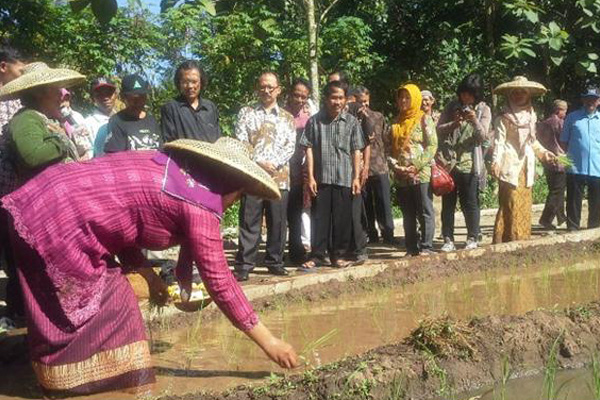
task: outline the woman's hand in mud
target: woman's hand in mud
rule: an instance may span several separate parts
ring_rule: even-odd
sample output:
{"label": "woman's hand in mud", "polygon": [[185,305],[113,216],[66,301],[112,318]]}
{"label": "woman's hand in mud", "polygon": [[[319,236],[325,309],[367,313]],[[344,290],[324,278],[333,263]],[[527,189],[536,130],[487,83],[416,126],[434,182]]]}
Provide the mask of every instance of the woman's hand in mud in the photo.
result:
{"label": "woman's hand in mud", "polygon": [[257,345],[259,345],[269,358],[283,368],[294,368],[298,367],[298,357],[292,346],[284,341],[273,336],[266,326],[259,321],[253,328],[245,332]]}
{"label": "woman's hand in mud", "polygon": [[138,272],[146,281],[149,289],[150,299],[153,303],[157,305],[162,306],[166,305],[169,299],[168,287],[164,281],[154,272],[152,268],[142,268],[137,270]]}
{"label": "woman's hand in mud", "polygon": [[282,368],[290,369],[298,367],[298,357],[295,351],[291,345],[287,343],[282,340],[273,337],[270,342],[265,346],[264,350],[271,360],[278,364]]}

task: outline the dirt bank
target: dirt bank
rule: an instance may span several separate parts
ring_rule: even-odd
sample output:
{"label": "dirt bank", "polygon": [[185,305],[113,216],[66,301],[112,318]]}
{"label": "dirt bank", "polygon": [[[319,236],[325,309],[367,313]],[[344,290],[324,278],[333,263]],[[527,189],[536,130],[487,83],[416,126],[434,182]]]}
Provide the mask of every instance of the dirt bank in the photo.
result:
{"label": "dirt bank", "polygon": [[560,311],[533,311],[523,316],[487,317],[464,322],[444,318],[433,321],[427,321],[402,343],[377,348],[360,356],[352,357],[302,374],[283,377],[273,377],[265,386],[247,387],[242,386],[223,394],[202,393],[194,395],[163,397],[162,400],[256,400],[282,398],[295,400],[336,399],[429,399],[438,396],[449,397],[453,394],[491,384],[500,378],[503,364],[509,367],[514,377],[539,371],[554,351],[559,368],[580,367],[589,362],[593,353],[600,347],[600,304],[592,303],[577,308]]}
{"label": "dirt bank", "polygon": [[[600,242],[580,242],[576,243],[563,243],[546,246],[531,247],[504,253],[495,253],[490,251],[478,258],[466,258],[464,253],[456,253],[456,259],[450,261],[442,254],[429,257],[412,257],[406,266],[388,268],[377,276],[341,282],[335,280],[290,291],[286,293],[269,296],[252,301],[253,306],[259,313],[271,309],[284,307],[288,304],[322,301],[338,297],[342,293],[363,293],[391,287],[400,288],[404,285],[425,281],[445,278],[473,272],[501,269],[513,269],[515,274],[525,268],[546,263],[558,263],[562,261],[573,263],[600,255]],[[168,318],[169,327],[175,328],[195,324],[199,318],[206,321],[223,317],[219,310],[211,309],[194,314],[178,313]],[[165,322],[162,318],[155,318],[147,322],[150,329],[161,329]],[[392,258],[386,262],[396,262]]]}

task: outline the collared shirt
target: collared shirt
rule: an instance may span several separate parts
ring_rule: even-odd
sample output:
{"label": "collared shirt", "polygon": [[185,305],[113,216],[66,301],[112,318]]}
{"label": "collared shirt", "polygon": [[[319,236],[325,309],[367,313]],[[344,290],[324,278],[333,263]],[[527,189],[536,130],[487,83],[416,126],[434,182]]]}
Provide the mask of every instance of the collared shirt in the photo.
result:
{"label": "collared shirt", "polygon": [[326,111],[322,109],[308,121],[300,141],[301,146],[312,148],[314,160],[314,172],[317,183],[351,187],[352,183],[353,168],[352,161],[354,151],[363,149],[365,145],[363,133],[359,121],[347,112],[343,112],[334,119],[330,121]]}
{"label": "collared shirt", "polygon": [[365,134],[370,138],[371,151],[369,167],[369,176],[387,174],[389,171],[387,163],[387,157],[383,140],[383,136],[389,130],[388,125],[383,114],[369,109],[366,117],[364,118],[363,123],[364,130],[366,130]]}
{"label": "collared shirt", "polygon": [[[556,154],[563,154],[564,150],[559,142],[564,123],[564,120],[560,118],[555,114],[543,121],[538,123],[536,129],[536,136],[539,142],[548,150]],[[564,171],[563,166],[549,164],[544,166],[549,169],[556,171]]]}
{"label": "collared shirt", "polygon": [[566,143],[568,149],[567,154],[574,164],[568,171],[570,173],[598,177],[600,177],[600,112],[596,111],[590,115],[582,108],[569,114],[566,118],[561,136],[560,141]]}
{"label": "collared shirt", "polygon": [[290,165],[290,182],[292,186],[302,185],[303,181],[303,172],[305,165],[304,149],[300,144],[300,139],[304,131],[304,129],[310,117],[315,114],[318,110],[314,111],[314,109],[307,103],[300,111],[295,114],[287,108],[285,109],[291,113],[294,119],[296,130],[296,144],[294,153],[289,163]]}
{"label": "collared shirt", "polygon": [[213,143],[219,139],[221,135],[219,123],[219,113],[215,104],[209,100],[200,97],[197,109],[192,108],[185,98],[179,97],[166,103],[161,109],[161,126],[163,143],[166,143],[178,139],[193,139]]}
{"label": "collared shirt", "polygon": [[240,110],[235,128],[236,137],[243,142],[248,143],[254,147],[253,162],[267,162],[273,164],[277,171],[272,177],[281,189],[285,190],[289,189],[289,162],[295,150],[296,134],[294,119],[290,113],[279,107],[277,105],[267,112],[260,104],[250,107],[245,107]]}

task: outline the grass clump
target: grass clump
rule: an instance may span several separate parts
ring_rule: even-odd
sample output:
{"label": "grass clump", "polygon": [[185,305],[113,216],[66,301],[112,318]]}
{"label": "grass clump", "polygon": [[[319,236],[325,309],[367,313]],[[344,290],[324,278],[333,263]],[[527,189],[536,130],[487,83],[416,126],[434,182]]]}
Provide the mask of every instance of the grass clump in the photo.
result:
{"label": "grass clump", "polygon": [[430,318],[422,320],[417,328],[412,331],[408,339],[408,343],[418,349],[426,352],[436,357],[446,357],[455,356],[465,359],[473,357],[476,352],[467,339],[471,331],[466,325],[455,321],[448,316],[444,316],[439,318]]}

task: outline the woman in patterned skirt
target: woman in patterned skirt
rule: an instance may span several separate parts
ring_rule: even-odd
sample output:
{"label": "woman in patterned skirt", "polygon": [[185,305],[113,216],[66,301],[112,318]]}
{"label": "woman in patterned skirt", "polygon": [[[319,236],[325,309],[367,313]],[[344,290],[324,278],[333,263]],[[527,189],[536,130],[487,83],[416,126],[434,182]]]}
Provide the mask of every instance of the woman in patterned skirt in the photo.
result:
{"label": "woman in patterned skirt", "polygon": [[274,337],[259,320],[228,267],[219,230],[222,213],[243,191],[267,198],[277,198],[280,194],[274,181],[254,163],[241,143],[231,138],[223,138],[213,144],[191,140],[179,140],[167,144],[165,151],[123,152],[85,162],[61,164],[47,168],[16,191],[2,199],[2,204],[14,221],[13,244],[15,248],[17,269],[24,294],[26,309],[30,355],[37,378],[46,394],[80,394],[143,386],[155,381],[144,325],[136,298],[124,275],[125,271],[136,270],[147,280],[152,297],[159,302],[165,302],[168,295],[164,284],[151,268],[141,249],[161,250],[177,245],[181,246],[176,272],[184,299],[191,293],[192,267],[194,261],[212,299],[237,328],[245,332],[274,361],[286,369],[297,366],[297,356],[290,345]]}
{"label": "woman in patterned skirt", "polygon": [[492,164],[492,173],[499,181],[499,207],[494,228],[493,243],[498,243],[529,239],[531,234],[532,188],[534,181],[536,157],[548,163],[554,163],[556,158],[554,154],[546,150],[536,139],[536,129],[537,117],[532,104],[532,96],[545,94],[546,90],[544,86],[521,76],[517,76],[510,82],[499,85],[495,90],[496,94],[505,95],[508,103],[501,114],[494,122],[495,137]]}

